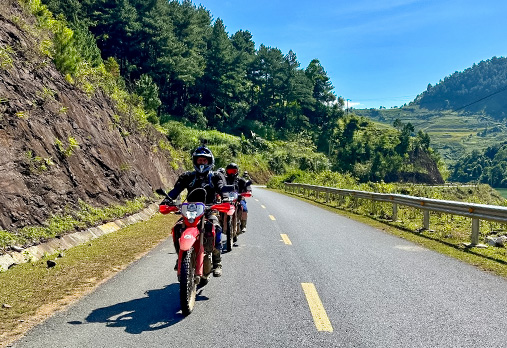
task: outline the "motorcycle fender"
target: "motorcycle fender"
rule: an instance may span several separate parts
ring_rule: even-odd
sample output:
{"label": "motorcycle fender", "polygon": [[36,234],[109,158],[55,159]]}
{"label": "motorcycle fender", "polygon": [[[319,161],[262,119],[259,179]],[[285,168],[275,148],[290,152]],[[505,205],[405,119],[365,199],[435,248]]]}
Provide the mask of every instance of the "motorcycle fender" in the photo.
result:
{"label": "motorcycle fender", "polygon": [[200,232],[199,231],[197,227],[187,227],[183,232],[179,240],[180,246],[180,250],[182,251],[186,251],[190,249],[194,244]]}

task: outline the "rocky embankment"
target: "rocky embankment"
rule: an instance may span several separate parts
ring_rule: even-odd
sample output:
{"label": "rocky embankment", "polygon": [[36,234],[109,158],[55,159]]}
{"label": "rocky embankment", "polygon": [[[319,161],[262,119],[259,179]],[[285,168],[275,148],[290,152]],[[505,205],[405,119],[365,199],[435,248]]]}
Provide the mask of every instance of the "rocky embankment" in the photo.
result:
{"label": "rocky embankment", "polygon": [[0,10],[0,230],[13,231],[24,226],[41,224],[52,215],[74,207],[80,199],[94,206],[102,206],[144,195],[151,196],[156,188],[170,185],[177,176],[170,164],[169,154],[155,146],[161,136],[155,131],[132,132],[128,135],[114,122],[115,108],[113,102],[99,91],[91,97],[68,82],[49,59],[38,54],[36,40],[20,28],[23,16],[14,5]]}

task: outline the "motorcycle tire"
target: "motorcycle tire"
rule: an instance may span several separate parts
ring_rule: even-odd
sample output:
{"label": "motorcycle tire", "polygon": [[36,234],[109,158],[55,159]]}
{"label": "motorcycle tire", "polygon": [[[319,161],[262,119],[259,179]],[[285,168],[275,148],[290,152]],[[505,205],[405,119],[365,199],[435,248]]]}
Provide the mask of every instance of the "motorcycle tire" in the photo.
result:
{"label": "motorcycle tire", "polygon": [[240,216],[241,218],[241,211],[243,210],[238,209],[235,213],[235,235],[237,240],[237,235],[238,237],[241,233],[241,221]]}
{"label": "motorcycle tire", "polygon": [[232,222],[230,217],[226,217],[227,235],[226,248],[227,252],[233,251],[232,250],[233,244],[234,232]]}
{"label": "motorcycle tire", "polygon": [[195,281],[196,253],[194,249],[191,247],[188,251],[184,252],[182,256],[180,276],[180,302],[182,314],[186,316],[190,314],[194,308],[197,288],[197,285]]}

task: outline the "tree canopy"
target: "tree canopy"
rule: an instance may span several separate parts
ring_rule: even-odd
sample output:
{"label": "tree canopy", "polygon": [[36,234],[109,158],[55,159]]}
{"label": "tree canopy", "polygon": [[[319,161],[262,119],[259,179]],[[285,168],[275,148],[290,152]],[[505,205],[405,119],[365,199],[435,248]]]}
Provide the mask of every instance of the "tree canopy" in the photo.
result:
{"label": "tree canopy", "polygon": [[[335,96],[330,78],[320,61],[316,57],[306,67],[302,67],[294,51],[284,52],[277,48],[259,44],[257,50],[251,32],[242,29],[229,36],[225,23],[219,18],[214,20],[210,12],[203,7],[194,5],[190,0],[43,0],[52,12],[63,15],[71,27],[78,29],[79,49],[92,61],[115,61],[128,90],[136,95],[144,105],[147,115],[147,120],[155,124],[174,120],[203,129],[214,129],[238,135],[259,136],[266,139],[303,140],[318,151],[328,156],[335,169],[352,173],[362,180],[379,180],[398,177],[396,172],[414,170],[414,152],[418,145],[429,143],[428,135],[414,136],[411,124],[404,125],[395,133],[382,132],[365,120],[354,116],[345,117],[343,110],[343,99]],[[419,146],[423,153],[428,153],[428,146]]]}

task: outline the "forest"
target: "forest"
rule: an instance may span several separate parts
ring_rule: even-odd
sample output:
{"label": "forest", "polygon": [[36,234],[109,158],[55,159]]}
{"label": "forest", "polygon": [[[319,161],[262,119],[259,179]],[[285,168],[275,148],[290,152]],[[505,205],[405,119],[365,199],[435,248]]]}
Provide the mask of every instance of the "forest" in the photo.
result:
{"label": "forest", "polygon": [[249,30],[240,30],[230,36],[221,18],[214,19],[208,10],[189,1],[145,0],[42,0],[49,10],[68,25],[74,35],[58,46],[64,59],[55,59],[58,69],[72,77],[83,62],[93,67],[103,64],[116,66],[125,87],[131,94],[131,102],[141,104],[146,111],[148,122],[162,126],[175,121],[197,129],[222,131],[231,134],[275,140],[306,142],[328,158],[333,170],[350,173],[362,181],[427,180],[441,182],[440,174],[433,175],[441,158],[430,148],[427,133],[415,134],[412,126],[400,124],[393,130],[380,129],[366,119],[350,115],[344,115],[342,98],[336,96],[333,85],[317,57],[302,69],[293,50],[285,53],[275,47],[267,47],[261,43],[257,47]]}
{"label": "forest", "polygon": [[451,75],[446,77],[433,87],[430,83],[425,91],[415,99],[413,103],[430,110],[463,110],[464,112],[483,113],[493,117],[495,119],[500,121],[504,120],[506,116],[505,111],[507,104],[506,94],[507,92],[507,58],[499,57],[495,57],[478,63],[467,69],[462,72],[457,71]]}
{"label": "forest", "polygon": [[493,187],[507,187],[507,179],[505,175],[507,168],[507,142],[488,147],[485,151],[482,152],[475,150],[461,158],[455,166],[449,180],[463,182],[486,183]]}

